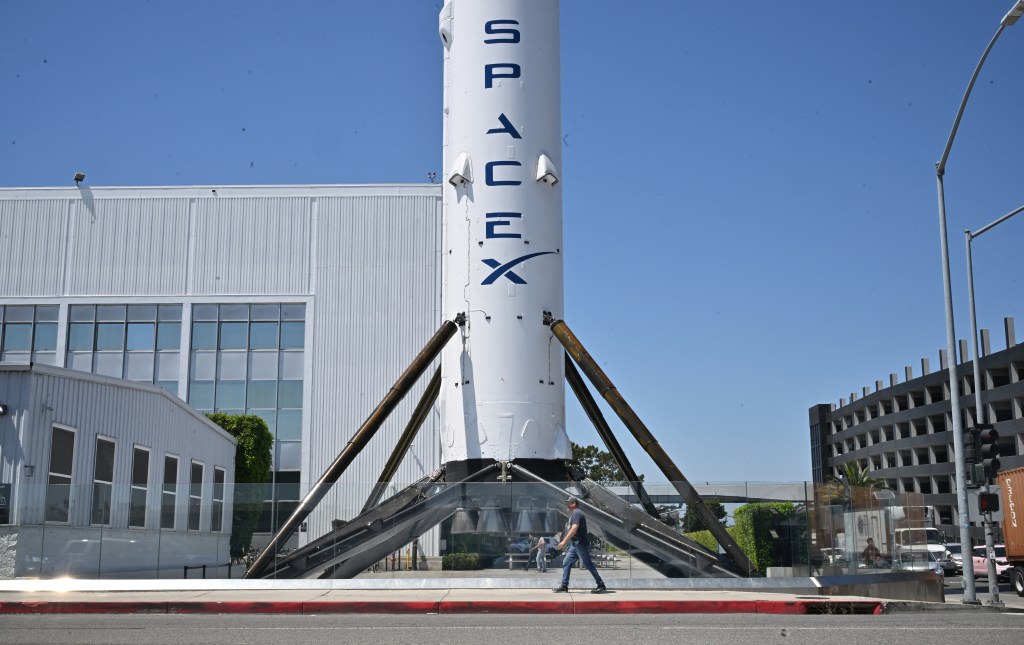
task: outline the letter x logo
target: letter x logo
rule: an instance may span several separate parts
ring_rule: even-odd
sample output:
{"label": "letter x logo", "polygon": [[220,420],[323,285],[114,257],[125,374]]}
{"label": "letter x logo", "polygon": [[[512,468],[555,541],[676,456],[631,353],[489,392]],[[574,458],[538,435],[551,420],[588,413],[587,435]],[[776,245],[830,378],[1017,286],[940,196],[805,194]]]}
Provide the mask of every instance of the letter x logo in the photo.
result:
{"label": "letter x logo", "polygon": [[493,259],[484,259],[481,261],[493,270],[482,282],[481,285],[489,285],[493,283],[500,277],[504,276],[515,284],[528,284],[524,279],[511,270],[517,265],[529,259],[546,254],[551,254],[554,252],[539,252],[523,256],[502,264],[497,260]]}

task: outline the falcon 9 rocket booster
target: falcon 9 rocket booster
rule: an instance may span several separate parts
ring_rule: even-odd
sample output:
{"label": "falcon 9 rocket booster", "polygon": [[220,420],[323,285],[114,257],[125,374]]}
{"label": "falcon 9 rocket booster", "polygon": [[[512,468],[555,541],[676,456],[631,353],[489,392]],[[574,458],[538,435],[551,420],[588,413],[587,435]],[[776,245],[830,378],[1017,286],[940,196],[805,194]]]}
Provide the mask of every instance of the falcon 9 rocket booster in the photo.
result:
{"label": "falcon 9 rocket booster", "polygon": [[571,445],[565,431],[564,352],[544,323],[545,312],[562,317],[563,290],[559,17],[559,0],[446,0],[439,18],[439,33],[444,49],[443,313],[447,320],[463,320],[460,338],[448,344],[442,354],[441,435],[442,460],[450,474],[471,472],[486,463],[516,460],[541,472],[571,457]]}

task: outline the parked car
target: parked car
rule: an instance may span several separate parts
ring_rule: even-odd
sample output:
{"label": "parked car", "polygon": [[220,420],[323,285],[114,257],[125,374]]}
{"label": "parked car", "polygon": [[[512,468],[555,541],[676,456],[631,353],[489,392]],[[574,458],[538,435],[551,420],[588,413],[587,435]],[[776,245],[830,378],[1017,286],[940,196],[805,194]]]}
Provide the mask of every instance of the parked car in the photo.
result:
{"label": "parked car", "polygon": [[945,545],[950,554],[950,559],[953,565],[953,574],[958,575],[962,574],[963,570],[963,564],[962,559],[963,557],[960,543],[954,543],[948,543]]}
{"label": "parked car", "polygon": [[[997,580],[1009,580],[1013,567],[1006,561],[1006,550],[1003,544],[994,545],[994,550]],[[973,549],[972,554],[973,568],[976,577],[987,577],[988,573],[988,569],[985,546],[978,546]]]}
{"label": "parked car", "polygon": [[934,553],[925,549],[918,550],[903,550],[899,555],[895,564],[895,569],[906,571],[930,571],[941,577],[944,577],[944,571],[942,565],[935,557]]}

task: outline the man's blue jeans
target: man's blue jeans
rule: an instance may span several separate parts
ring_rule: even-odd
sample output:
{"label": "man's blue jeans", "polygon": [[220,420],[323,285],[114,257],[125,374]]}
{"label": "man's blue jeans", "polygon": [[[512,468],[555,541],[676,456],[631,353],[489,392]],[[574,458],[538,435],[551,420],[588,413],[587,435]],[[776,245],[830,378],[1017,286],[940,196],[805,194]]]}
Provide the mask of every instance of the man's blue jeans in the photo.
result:
{"label": "man's blue jeans", "polygon": [[540,571],[546,571],[547,566],[545,549],[542,548],[537,551],[536,559],[537,569]]}
{"label": "man's blue jeans", "polygon": [[578,559],[582,564],[593,576],[597,585],[602,585],[603,581],[598,572],[590,557],[589,548],[589,544],[573,544],[565,550],[563,561],[563,572],[561,584],[567,587],[569,583],[571,569]]}

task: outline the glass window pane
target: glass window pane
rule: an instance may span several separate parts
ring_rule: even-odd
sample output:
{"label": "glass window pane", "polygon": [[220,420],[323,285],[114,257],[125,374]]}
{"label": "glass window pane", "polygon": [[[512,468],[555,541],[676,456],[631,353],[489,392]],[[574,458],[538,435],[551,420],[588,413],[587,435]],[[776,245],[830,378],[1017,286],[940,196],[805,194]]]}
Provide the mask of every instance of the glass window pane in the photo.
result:
{"label": "glass window pane", "polygon": [[135,447],[133,457],[132,484],[145,487],[148,483],[149,451],[137,448]]}
{"label": "glass window pane", "polygon": [[199,304],[193,306],[193,310],[192,319],[195,321],[216,321],[218,318],[218,305],[214,304],[206,304],[198,305]]}
{"label": "glass window pane", "polygon": [[128,353],[126,357],[124,378],[133,381],[140,381],[152,383],[154,379],[154,353],[137,352],[135,353]]}
{"label": "glass window pane", "polygon": [[286,304],[282,305],[282,320],[305,320],[305,304],[299,304]]}
{"label": "glass window pane", "polygon": [[284,440],[301,440],[302,410],[279,410],[278,415],[277,438],[279,441]]}
{"label": "glass window pane", "polygon": [[161,381],[159,380],[154,383],[155,385],[164,389],[171,394],[177,397],[178,395],[178,381]]}
{"label": "glass window pane", "polygon": [[113,441],[97,437],[96,442],[95,469],[94,479],[99,481],[112,482],[113,478],[115,449],[115,444]]}
{"label": "glass window pane", "polygon": [[250,316],[252,320],[261,320],[278,321],[280,316],[280,305],[276,304],[253,304],[251,307],[251,312]]}
{"label": "glass window pane", "polygon": [[276,455],[275,462],[275,468],[279,470],[299,470],[301,462],[301,449],[302,443],[299,441],[278,441],[275,445],[275,451]]}
{"label": "glass window pane", "polygon": [[38,364],[49,365],[56,366],[56,356],[55,352],[34,352],[32,356],[32,361]]}
{"label": "glass window pane", "polygon": [[175,381],[179,378],[180,362],[180,355],[176,353],[161,353],[156,355],[156,361],[155,378],[162,381],[169,380]]}
{"label": "glass window pane", "polygon": [[156,305],[129,305],[127,313],[129,321],[140,322],[151,322],[156,320]]}
{"label": "glass window pane", "polygon": [[176,491],[175,485],[178,483],[178,461],[177,457],[165,455],[164,476],[163,480],[164,484],[163,491],[174,492]]}
{"label": "glass window pane", "polygon": [[132,488],[130,494],[129,523],[129,528],[145,528],[147,493],[146,488]]}
{"label": "glass window pane", "polygon": [[190,489],[190,495],[195,496],[201,496],[204,470],[203,464],[194,462],[191,464]]}
{"label": "glass window pane", "polygon": [[[3,351],[27,351],[31,349],[31,342],[32,324],[4,324],[3,345]],[[11,306],[6,309],[11,309]]]}
{"label": "glass window pane", "polygon": [[68,522],[70,501],[70,478],[58,478],[50,477],[47,488],[46,495],[45,521]]}
{"label": "glass window pane", "polygon": [[181,322],[160,322],[157,327],[157,350],[176,350],[180,349],[181,330]]}
{"label": "glass window pane", "polygon": [[192,340],[191,338],[192,349],[217,349],[216,343],[217,323],[207,322],[197,322],[192,324]]}
{"label": "glass window pane", "polygon": [[278,380],[278,352],[258,352],[249,354],[250,367],[249,370],[249,380]]}
{"label": "glass window pane", "polygon": [[129,323],[127,326],[127,350],[150,351],[154,350],[155,323],[147,322],[149,323]]}
{"label": "glass window pane", "polygon": [[214,408],[214,381],[192,381],[189,386],[188,401],[193,408],[204,411],[212,411]]}
{"label": "glass window pane", "polygon": [[280,378],[283,380],[303,380],[303,372],[304,352],[281,352],[281,359]]}
{"label": "glass window pane", "polygon": [[220,410],[235,409],[244,409],[245,405],[245,381],[218,381],[216,388],[216,409]]}
{"label": "glass window pane", "polygon": [[125,319],[126,309],[126,305],[97,305],[97,320],[101,322],[123,322]]}
{"label": "glass window pane", "polygon": [[66,366],[71,369],[86,372],[92,372],[92,352],[76,352],[74,353],[69,353]]}
{"label": "glass window pane", "polygon": [[70,308],[70,320],[73,322],[91,322],[95,320],[95,307],[92,305],[72,305]]}
{"label": "glass window pane", "polygon": [[214,380],[216,376],[216,352],[194,352],[192,357],[191,376],[193,380]]}
{"label": "glass window pane", "polygon": [[33,348],[36,351],[53,351],[56,349],[57,323],[38,323],[36,326]]}
{"label": "glass window pane", "polygon": [[31,361],[31,353],[26,351],[27,352],[6,352],[0,353],[0,361],[4,362],[21,363],[27,363]]}
{"label": "glass window pane", "polygon": [[277,349],[278,343],[277,332],[278,334],[278,323],[274,322],[253,322],[250,328],[250,343],[249,347],[254,350],[261,349]]}
{"label": "glass window pane", "polygon": [[124,354],[120,352],[95,353],[94,373],[115,378],[121,378],[123,373],[123,360]]}
{"label": "glass window pane", "polygon": [[59,318],[59,306],[36,306],[35,315],[36,322],[58,322]]}
{"label": "glass window pane", "polygon": [[5,307],[4,314],[4,322],[20,322],[33,323],[33,318],[34,310],[33,306],[9,306],[11,305]]}
{"label": "glass window pane", "polygon": [[280,381],[279,386],[279,408],[302,408],[303,385],[302,381]]}
{"label": "glass window pane", "polygon": [[280,345],[281,349],[304,349],[304,322],[286,322],[281,324],[281,338]]}
{"label": "glass window pane", "polygon": [[247,353],[235,351],[233,352],[220,352],[218,357],[219,363],[219,368],[217,378],[224,381],[240,381],[246,379],[247,357]]}
{"label": "glass window pane", "polygon": [[61,428],[52,427],[50,461],[49,472],[69,477],[72,475],[75,435],[75,433]]}
{"label": "glass window pane", "polygon": [[230,322],[226,323],[221,323],[219,349],[246,349],[247,345],[248,323],[240,322]]}
{"label": "glass window pane", "polygon": [[267,425],[269,432],[273,435],[276,431],[276,411],[270,410],[249,410],[245,413],[252,415],[261,417]]}
{"label": "glass window pane", "polygon": [[247,408],[252,409],[275,409],[277,406],[277,381],[250,381],[248,385],[247,399],[248,397]]}
{"label": "glass window pane", "polygon": [[68,349],[71,351],[91,351],[93,348],[93,335],[94,325],[91,323],[71,323],[69,331]]}
{"label": "glass window pane", "polygon": [[247,321],[249,318],[249,308],[247,304],[224,304],[220,306],[220,320],[225,321]]}
{"label": "glass window pane", "polygon": [[161,304],[158,308],[158,320],[162,322],[180,322],[182,315],[182,304]]}
{"label": "glass window pane", "polygon": [[124,347],[124,331],[125,327],[123,323],[101,323],[97,325],[96,346],[96,350],[122,350]]}

